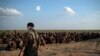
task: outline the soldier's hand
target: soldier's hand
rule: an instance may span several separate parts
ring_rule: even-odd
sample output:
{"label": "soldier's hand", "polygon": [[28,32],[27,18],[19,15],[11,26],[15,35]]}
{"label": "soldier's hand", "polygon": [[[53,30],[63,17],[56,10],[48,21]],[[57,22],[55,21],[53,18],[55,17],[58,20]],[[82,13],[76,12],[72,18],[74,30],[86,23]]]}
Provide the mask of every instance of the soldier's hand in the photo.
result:
{"label": "soldier's hand", "polygon": [[23,52],[19,53],[19,55],[17,56],[23,56]]}

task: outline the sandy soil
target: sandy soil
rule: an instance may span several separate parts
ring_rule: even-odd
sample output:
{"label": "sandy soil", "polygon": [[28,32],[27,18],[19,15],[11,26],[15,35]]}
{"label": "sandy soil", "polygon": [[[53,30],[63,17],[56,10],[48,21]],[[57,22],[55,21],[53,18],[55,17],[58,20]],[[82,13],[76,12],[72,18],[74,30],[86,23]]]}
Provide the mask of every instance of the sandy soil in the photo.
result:
{"label": "sandy soil", "polygon": [[[39,47],[38,54],[40,56],[100,56],[100,39],[96,39],[95,41],[93,40],[91,40],[83,42],[76,42],[78,43],[72,42],[68,44],[50,44],[43,46]],[[16,51],[0,51],[0,56],[18,56],[19,50],[14,50]]]}

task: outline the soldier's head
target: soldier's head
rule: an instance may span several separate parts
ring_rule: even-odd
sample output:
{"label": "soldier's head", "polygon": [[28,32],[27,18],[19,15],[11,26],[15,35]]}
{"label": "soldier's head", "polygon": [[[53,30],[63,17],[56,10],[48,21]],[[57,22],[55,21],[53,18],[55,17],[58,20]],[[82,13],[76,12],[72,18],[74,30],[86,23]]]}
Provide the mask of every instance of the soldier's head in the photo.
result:
{"label": "soldier's head", "polygon": [[29,30],[34,28],[34,23],[30,22],[27,24],[27,29]]}

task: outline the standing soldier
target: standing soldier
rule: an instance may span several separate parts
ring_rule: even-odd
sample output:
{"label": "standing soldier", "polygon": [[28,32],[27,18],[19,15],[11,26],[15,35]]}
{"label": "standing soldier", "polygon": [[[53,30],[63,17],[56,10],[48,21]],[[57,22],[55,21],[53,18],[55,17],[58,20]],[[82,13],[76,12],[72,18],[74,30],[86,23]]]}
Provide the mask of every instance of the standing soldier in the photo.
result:
{"label": "standing soldier", "polygon": [[32,28],[34,28],[34,24],[30,22],[30,23],[27,24],[27,26],[28,32],[24,34],[23,46],[19,54],[19,56],[38,56],[38,52],[39,40],[37,32]]}

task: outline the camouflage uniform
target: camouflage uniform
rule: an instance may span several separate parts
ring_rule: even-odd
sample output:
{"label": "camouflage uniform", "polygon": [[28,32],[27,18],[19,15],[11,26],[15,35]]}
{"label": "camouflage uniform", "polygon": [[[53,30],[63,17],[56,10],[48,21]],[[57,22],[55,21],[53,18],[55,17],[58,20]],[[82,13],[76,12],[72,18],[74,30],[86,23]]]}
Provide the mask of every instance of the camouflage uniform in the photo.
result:
{"label": "camouflage uniform", "polygon": [[25,35],[24,38],[25,36],[24,41],[23,43],[25,48],[24,52],[24,56],[39,56],[37,55],[38,53],[38,47],[39,43],[38,38],[38,34],[34,31],[36,30],[30,30],[32,31],[28,31]]}

